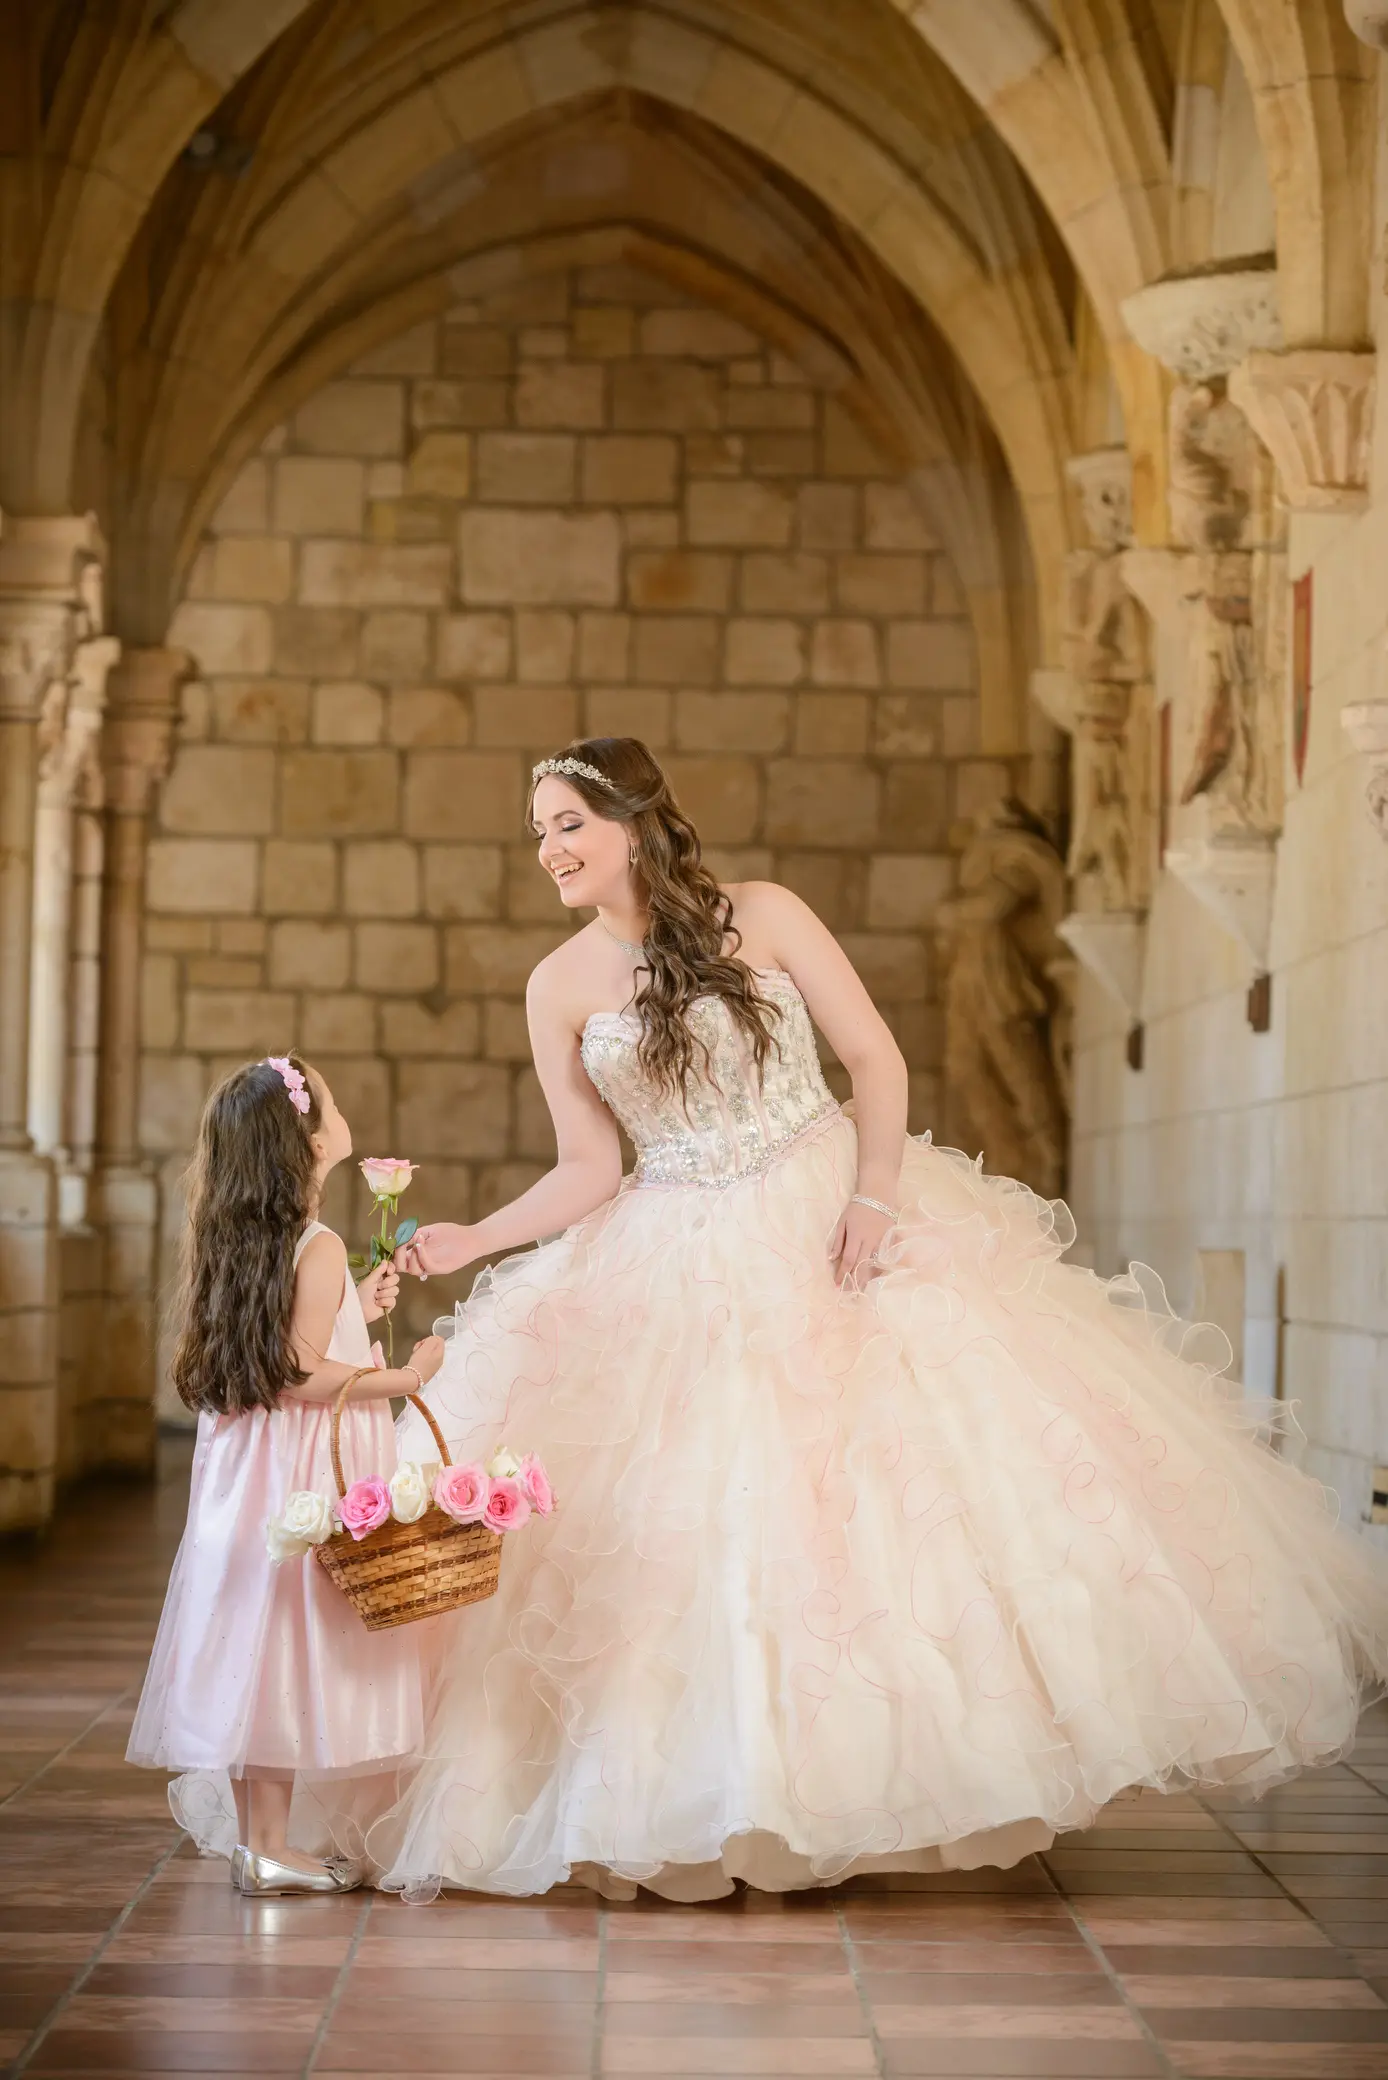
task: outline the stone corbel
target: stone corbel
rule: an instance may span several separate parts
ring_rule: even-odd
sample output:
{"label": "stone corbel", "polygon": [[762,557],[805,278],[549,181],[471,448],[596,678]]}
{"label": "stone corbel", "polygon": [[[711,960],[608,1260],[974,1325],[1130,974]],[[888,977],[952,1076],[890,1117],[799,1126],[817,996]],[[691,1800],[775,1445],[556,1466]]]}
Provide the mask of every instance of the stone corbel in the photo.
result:
{"label": "stone corbel", "polygon": [[1238,832],[1224,829],[1167,852],[1165,864],[1224,929],[1246,949],[1257,975],[1267,972],[1276,866],[1276,842],[1273,837],[1254,832]]}
{"label": "stone corbel", "polygon": [[1388,841],[1388,699],[1378,699],[1346,705],[1341,712],[1341,726],[1355,748],[1366,760],[1368,767],[1365,796],[1370,815],[1381,837]]}
{"label": "stone corbel", "polygon": [[1121,306],[1123,318],[1137,344],[1188,383],[1205,383],[1226,376],[1254,350],[1280,351],[1283,343],[1276,269],[1269,263],[1238,268],[1206,271],[1164,278],[1130,295]]}
{"label": "stone corbel", "polygon": [[1058,935],[1070,947],[1080,964],[1092,975],[1135,1024],[1140,1016],[1146,932],[1146,915],[1135,911],[1079,911],[1069,914],[1057,927]]}
{"label": "stone corbel", "polygon": [[1254,351],[1229,376],[1229,396],[1243,413],[1274,460],[1283,497],[1295,511],[1354,512],[1366,506],[1374,411],[1376,355],[1372,352],[1304,349],[1286,353]]}

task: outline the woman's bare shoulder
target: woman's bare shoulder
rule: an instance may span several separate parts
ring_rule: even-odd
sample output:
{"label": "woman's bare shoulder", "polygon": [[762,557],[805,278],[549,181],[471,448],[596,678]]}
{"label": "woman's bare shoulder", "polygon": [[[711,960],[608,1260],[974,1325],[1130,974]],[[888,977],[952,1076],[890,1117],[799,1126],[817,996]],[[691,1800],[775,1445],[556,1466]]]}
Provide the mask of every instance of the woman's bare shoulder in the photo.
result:
{"label": "woman's bare shoulder", "polygon": [[803,900],[783,885],[774,882],[749,880],[744,882],[723,884],[723,892],[733,905],[736,922],[750,924],[791,920],[813,914]]}
{"label": "woman's bare shoulder", "polygon": [[595,957],[601,953],[599,928],[595,920],[567,938],[542,959],[531,972],[525,992],[531,1012],[581,1024],[585,998],[592,993]]}

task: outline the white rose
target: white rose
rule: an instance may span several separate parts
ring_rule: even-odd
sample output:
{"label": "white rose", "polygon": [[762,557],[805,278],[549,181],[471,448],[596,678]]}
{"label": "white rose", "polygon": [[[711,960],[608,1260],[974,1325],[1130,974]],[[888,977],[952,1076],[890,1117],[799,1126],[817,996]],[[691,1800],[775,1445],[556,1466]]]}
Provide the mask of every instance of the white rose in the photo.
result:
{"label": "white rose", "polygon": [[285,1536],[313,1546],[321,1544],[332,1535],[334,1528],[334,1514],[332,1504],[326,1496],[315,1491],[297,1491],[288,1498],[281,1521]]}
{"label": "white rose", "polygon": [[309,1549],[305,1540],[291,1536],[286,1531],[282,1519],[272,1518],[267,1519],[265,1528],[266,1546],[270,1559],[277,1564],[299,1557]]}
{"label": "white rose", "polygon": [[426,1478],[425,1469],[415,1462],[403,1461],[397,1468],[389,1483],[389,1491],[392,1513],[396,1521],[406,1524],[416,1522],[425,1514],[431,1499],[432,1482]]}
{"label": "white rose", "polygon": [[519,1475],[521,1468],[521,1461],[508,1447],[503,1447],[493,1456],[486,1469],[490,1478],[514,1478]]}

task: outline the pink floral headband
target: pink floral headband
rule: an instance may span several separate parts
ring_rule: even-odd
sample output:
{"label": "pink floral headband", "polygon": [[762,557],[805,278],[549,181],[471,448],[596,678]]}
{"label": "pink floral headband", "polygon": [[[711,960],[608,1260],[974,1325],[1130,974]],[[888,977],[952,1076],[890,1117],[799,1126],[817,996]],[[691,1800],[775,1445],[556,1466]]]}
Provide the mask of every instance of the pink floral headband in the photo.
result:
{"label": "pink floral headband", "polygon": [[303,1073],[294,1067],[288,1058],[268,1057],[263,1064],[275,1070],[284,1082],[291,1103],[302,1115],[310,1111],[311,1100],[307,1090]]}

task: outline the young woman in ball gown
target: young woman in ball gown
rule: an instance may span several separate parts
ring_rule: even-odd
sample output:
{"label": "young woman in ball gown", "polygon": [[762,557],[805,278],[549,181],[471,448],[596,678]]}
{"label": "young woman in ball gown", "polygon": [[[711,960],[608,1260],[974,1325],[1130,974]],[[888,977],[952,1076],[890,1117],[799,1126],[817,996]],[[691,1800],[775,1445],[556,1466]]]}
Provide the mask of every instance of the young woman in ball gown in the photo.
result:
{"label": "young woman in ball gown", "polygon": [[[1231,1395],[1142,1269],[1110,1282],[1061,1261],[1073,1228],[1064,1209],[906,1131],[906,1069],[888,1030],[833,936],[791,892],[767,883],[718,886],[658,763],[633,739],[583,741],[536,769],[529,819],[564,906],[597,914],[534,970],[527,997],[535,1065],[555,1123],[557,1163],[531,1190],[476,1225],[422,1228],[402,1268],[431,1278],[508,1249],[459,1308],[442,1367],[426,1392],[457,1458],[486,1458],[501,1440],[542,1456],[558,1494],[557,1512],[508,1545],[498,1595],[458,1618],[412,1786],[369,1843],[385,1884],[425,1898],[441,1884],[522,1895],[576,1876],[615,1896],[641,1884],[685,1901],[719,1896],[738,1878],[771,1890],[832,1883],[852,1873],[1012,1864],[1134,1786],[1238,1785],[1249,1796],[1346,1751],[1366,1692],[1388,1673],[1388,1562],[1337,1524],[1325,1493],[1258,1440],[1272,1411]],[[837,1105],[820,1072],[812,1021],[852,1079],[852,1106]],[[402,1454],[430,1455],[407,1412]],[[618,1122],[637,1151],[623,1179]]]}

